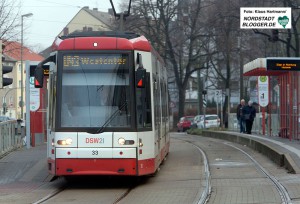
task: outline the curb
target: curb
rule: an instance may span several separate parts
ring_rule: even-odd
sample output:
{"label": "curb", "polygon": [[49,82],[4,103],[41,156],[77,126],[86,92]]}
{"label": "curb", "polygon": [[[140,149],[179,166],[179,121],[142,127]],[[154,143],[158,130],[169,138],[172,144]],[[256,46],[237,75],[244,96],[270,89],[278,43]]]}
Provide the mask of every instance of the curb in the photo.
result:
{"label": "curb", "polygon": [[298,166],[296,164],[294,160],[289,153],[282,153],[280,150],[273,146],[271,146],[260,141],[256,139],[241,135],[236,135],[229,132],[211,131],[203,131],[201,136],[225,140],[243,145],[245,145],[253,149],[266,156],[271,160],[277,164],[278,166],[283,167],[288,170],[289,173],[300,174],[300,170]]}

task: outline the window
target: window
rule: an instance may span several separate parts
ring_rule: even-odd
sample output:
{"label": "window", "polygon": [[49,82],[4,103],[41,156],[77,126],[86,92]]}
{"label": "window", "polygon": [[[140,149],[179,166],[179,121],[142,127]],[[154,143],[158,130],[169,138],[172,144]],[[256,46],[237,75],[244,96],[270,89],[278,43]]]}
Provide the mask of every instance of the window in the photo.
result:
{"label": "window", "polygon": [[61,96],[61,105],[60,122],[61,127],[90,128],[98,128],[103,126],[108,127],[127,128],[131,126],[130,102],[129,61],[128,55],[124,54],[118,54],[86,55],[80,54],[72,55],[68,54],[63,57],[62,83]]}
{"label": "window", "polygon": [[147,73],[146,74],[145,80],[146,80],[145,84],[145,88],[138,88],[136,89],[136,93],[137,115],[137,125],[139,129],[150,128],[152,128],[152,118],[151,99],[151,90],[150,75],[151,74]]}

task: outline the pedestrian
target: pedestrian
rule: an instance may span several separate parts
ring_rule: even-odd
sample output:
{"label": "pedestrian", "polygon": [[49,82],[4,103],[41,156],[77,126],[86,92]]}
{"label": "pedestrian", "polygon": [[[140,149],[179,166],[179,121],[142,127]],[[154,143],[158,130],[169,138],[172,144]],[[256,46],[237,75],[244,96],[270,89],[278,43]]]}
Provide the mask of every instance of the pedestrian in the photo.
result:
{"label": "pedestrian", "polygon": [[243,99],[241,99],[241,101],[239,105],[237,107],[237,119],[239,123],[240,127],[240,133],[245,133],[245,122],[243,116],[242,110],[245,105],[245,100]]}
{"label": "pedestrian", "polygon": [[248,105],[243,107],[242,112],[245,122],[246,126],[246,132],[247,134],[251,134],[254,118],[256,117],[256,110],[254,106],[253,107],[253,102],[250,100],[248,103]]}

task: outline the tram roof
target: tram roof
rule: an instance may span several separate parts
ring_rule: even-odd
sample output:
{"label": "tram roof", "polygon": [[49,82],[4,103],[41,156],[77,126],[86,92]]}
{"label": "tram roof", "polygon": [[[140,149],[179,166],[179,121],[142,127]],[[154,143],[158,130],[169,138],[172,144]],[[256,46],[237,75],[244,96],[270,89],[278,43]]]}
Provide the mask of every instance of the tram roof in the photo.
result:
{"label": "tram roof", "polygon": [[69,34],[65,36],[61,36],[60,38],[64,40],[65,39],[71,38],[84,37],[116,37],[121,38],[132,39],[140,37],[140,35],[132,32],[128,32],[112,31],[88,31],[86,32],[78,31]]}
{"label": "tram roof", "polygon": [[[106,50],[137,50],[151,52],[151,47],[150,43],[145,37],[135,33],[131,32],[125,32],[105,31],[101,32],[95,31],[91,31],[89,32],[75,32],[70,34],[66,36],[57,37],[53,43],[52,48],[54,50],[80,50],[89,49],[91,50],[99,48],[97,46],[93,46],[93,43],[101,43],[101,49]],[[92,43],[86,43],[88,42],[94,42]],[[99,38],[103,37],[103,39]]]}
{"label": "tram roof", "polygon": [[258,58],[244,65],[243,70],[243,76],[276,76],[281,75],[287,72],[283,71],[277,71],[267,70],[267,66],[266,64],[267,58]]}

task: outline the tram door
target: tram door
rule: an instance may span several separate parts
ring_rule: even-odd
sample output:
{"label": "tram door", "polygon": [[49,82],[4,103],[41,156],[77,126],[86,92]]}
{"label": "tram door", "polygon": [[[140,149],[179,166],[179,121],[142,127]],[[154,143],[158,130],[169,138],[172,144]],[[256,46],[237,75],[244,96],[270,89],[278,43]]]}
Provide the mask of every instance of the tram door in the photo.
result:
{"label": "tram door", "polygon": [[159,79],[157,75],[153,74],[153,79],[154,101],[153,99],[154,105],[154,114],[155,132],[155,141],[157,145],[158,149],[157,150],[159,155],[160,149],[161,129],[161,114],[160,97]]}

